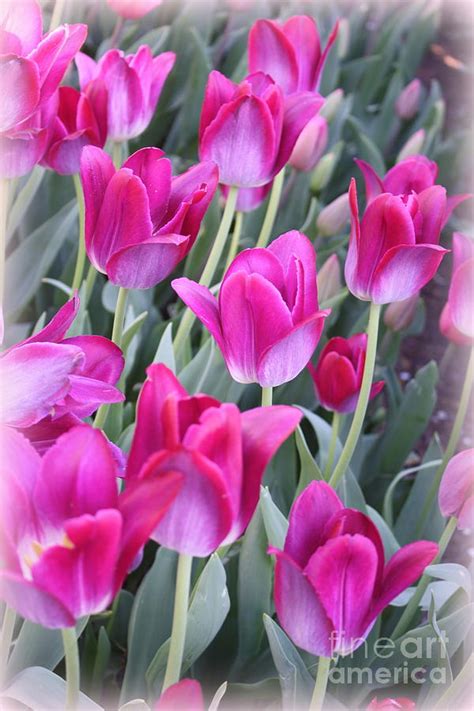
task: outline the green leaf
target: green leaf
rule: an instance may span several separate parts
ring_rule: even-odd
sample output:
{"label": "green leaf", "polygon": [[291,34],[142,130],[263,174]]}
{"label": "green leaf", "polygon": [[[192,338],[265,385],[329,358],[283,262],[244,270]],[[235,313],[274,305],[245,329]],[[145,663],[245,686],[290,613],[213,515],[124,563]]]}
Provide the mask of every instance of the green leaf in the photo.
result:
{"label": "green leaf", "polygon": [[381,151],[371,138],[365,132],[357,119],[350,115],[345,123],[350,129],[357,148],[357,156],[371,164],[375,171],[380,175],[384,175],[386,171],[385,163]]}
{"label": "green leaf", "polygon": [[[3,692],[0,697],[4,699],[13,699],[31,709],[46,709],[50,711],[63,711],[66,707],[66,683],[64,679],[43,667],[36,666],[25,669],[17,675]],[[103,707],[98,705],[84,694],[80,692],[77,708],[81,711],[103,711]]]}
{"label": "green leaf", "polygon": [[101,625],[99,632],[97,644],[97,648],[95,662],[92,677],[92,688],[100,693],[102,690],[105,674],[110,657],[111,651],[111,645],[105,628]]}
{"label": "green leaf", "polygon": [[279,549],[283,549],[288,527],[288,521],[278,508],[274,503],[267,487],[261,487],[260,494],[260,506],[267,538],[270,545]]}
{"label": "green leaf", "polygon": [[148,311],[144,311],[132,320],[132,321],[124,330],[122,338],[122,351],[126,353],[133,339],[140,331],[148,315]]}
{"label": "green leaf", "polygon": [[295,437],[296,445],[300,461],[300,475],[296,495],[299,495],[303,489],[315,480],[323,480],[324,478],[318,465],[312,455],[307,444],[300,426],[298,426],[295,432]]}
{"label": "green leaf", "polygon": [[423,471],[424,469],[431,468],[440,464],[442,460],[438,459],[439,460],[433,460],[417,466],[404,469],[397,474],[390,484],[387,490],[384,498],[383,511],[384,517],[390,527],[393,527],[393,510],[394,506],[393,502],[394,494],[398,484],[408,476],[416,472]]}
{"label": "green leaf", "polygon": [[171,321],[166,327],[162,335],[153,360],[153,363],[162,363],[168,367],[175,375],[176,371],[176,365],[172,337],[173,325]]}
{"label": "green leaf", "polygon": [[434,578],[454,583],[465,591],[470,598],[473,589],[472,588],[471,578],[468,570],[462,565],[454,563],[439,563],[428,566],[424,572]]}
{"label": "green leaf", "polygon": [[395,554],[400,547],[394,535],[390,529],[387,523],[377,511],[371,507],[367,505],[367,513],[369,517],[376,526],[381,536],[384,547],[385,559],[388,560]]}
{"label": "green leaf", "polygon": [[42,166],[36,165],[29,176],[28,176],[11,207],[8,214],[7,236],[7,240],[9,240],[21,223],[39,188],[46,170]]}

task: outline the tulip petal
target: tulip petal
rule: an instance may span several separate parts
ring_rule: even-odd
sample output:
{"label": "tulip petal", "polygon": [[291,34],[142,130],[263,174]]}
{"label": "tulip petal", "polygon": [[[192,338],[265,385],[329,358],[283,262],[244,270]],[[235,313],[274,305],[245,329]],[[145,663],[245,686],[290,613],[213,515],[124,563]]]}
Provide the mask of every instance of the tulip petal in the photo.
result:
{"label": "tulip petal", "polygon": [[48,130],[44,129],[22,134],[16,133],[0,135],[0,177],[9,179],[21,177],[29,173],[42,158],[46,150],[48,138]]}
{"label": "tulip petal", "polygon": [[14,2],[6,2],[0,3],[0,25],[3,30],[14,35],[20,40],[21,48],[18,54],[26,55],[36,46],[41,39],[42,33],[42,15],[40,6],[37,0],[17,0]]}
{"label": "tulip petal", "polygon": [[139,177],[146,189],[148,197],[151,220],[155,229],[161,224],[168,208],[171,186],[171,177],[172,169],[170,160],[164,157],[164,153],[161,149],[155,148],[144,148],[132,154],[124,163],[122,167],[131,169],[135,175]]}
{"label": "tulip petal", "polygon": [[289,159],[299,136],[304,128],[317,113],[325,101],[320,95],[313,92],[298,92],[284,98],[284,111],[282,132],[280,144],[273,171],[272,177],[278,173],[285,166]]}
{"label": "tulip petal", "polygon": [[174,66],[176,59],[176,54],[173,52],[164,52],[153,58],[151,70],[151,83],[147,105],[148,114],[151,116],[154,112],[162,90],[167,78]]}
{"label": "tulip petal", "polygon": [[290,40],[285,36],[285,32],[273,20],[261,19],[254,23],[249,33],[248,42],[249,69],[251,73],[260,71],[271,76],[286,94],[298,90],[298,64],[296,52]]}
{"label": "tulip petal", "polygon": [[383,180],[384,192],[389,192],[395,195],[408,195],[413,192],[417,194],[434,185],[437,174],[437,166],[435,162],[422,155],[416,155],[407,158],[396,165],[388,171]]}
{"label": "tulip petal", "polygon": [[91,258],[91,251],[94,238],[94,234],[104,202],[105,194],[109,183],[116,172],[111,158],[106,152],[99,148],[91,146],[87,146],[82,150],[80,165],[80,171],[85,203],[85,240],[89,258]]}
{"label": "tulip petal", "polygon": [[361,171],[362,172],[365,184],[366,200],[368,205],[376,197],[385,191],[383,182],[370,164],[363,160],[359,159],[355,159],[355,162]]}
{"label": "tulip petal", "polygon": [[285,274],[278,257],[273,255],[270,248],[252,248],[243,250],[234,259],[224,275],[223,284],[233,275],[239,272],[249,275],[254,274],[258,274],[273,284],[278,291],[282,292],[285,287]]}
{"label": "tulip petal", "polygon": [[309,239],[303,233],[293,230],[282,235],[272,242],[268,248],[269,252],[277,257],[285,274],[284,282],[286,286],[286,301],[292,311],[293,323],[303,320],[314,313],[318,308],[316,277],[316,254],[313,246]]}
{"label": "tulip petal", "polygon": [[453,259],[453,274],[460,265],[469,259],[474,259],[474,239],[460,232],[455,232],[453,235],[452,245]]}
{"label": "tulip petal", "polygon": [[81,52],[78,52],[75,57],[75,63],[78,71],[80,88],[83,92],[87,88],[89,84],[96,76],[98,72],[98,67],[96,62],[86,54]]}
{"label": "tulip petal", "polygon": [[[264,201],[273,185],[273,181],[268,182],[270,183],[254,188],[240,188],[238,192],[236,210],[243,212],[250,212],[257,208]],[[229,192],[229,186],[222,185],[221,188],[222,195],[227,199]]]}
{"label": "tulip petal", "polygon": [[59,598],[42,589],[21,576],[5,571],[0,571],[0,595],[4,602],[19,613],[23,618],[47,628],[59,629],[73,626],[76,621],[74,616]]}
{"label": "tulip petal", "polygon": [[0,81],[2,88],[2,101],[0,105],[0,132],[9,131],[31,116],[37,107],[40,95],[39,86],[39,74],[35,63],[25,58],[7,54],[0,56]]}
{"label": "tulip petal", "polygon": [[188,208],[184,214],[184,218],[182,222],[180,232],[190,236],[190,241],[192,246],[199,231],[202,220],[214,196],[218,184],[219,174],[217,166],[212,162],[202,162],[193,166],[181,175],[173,177],[171,184],[171,190],[167,214],[164,218],[164,223],[172,219],[172,216],[178,212],[180,205],[188,203]]}
{"label": "tulip petal", "polygon": [[474,286],[473,282],[474,272],[474,257],[464,262],[454,273],[451,282],[448,299],[451,317],[453,325],[465,336],[471,339],[474,338]]}
{"label": "tulip petal", "polygon": [[163,692],[155,706],[153,711],[182,711],[186,708],[186,711],[205,711],[204,700],[201,687],[198,681],[191,679],[184,679],[169,687]]}
{"label": "tulip petal", "polygon": [[172,280],[171,285],[174,290],[182,300],[193,312],[209,331],[216,341],[223,355],[225,351],[225,347],[222,332],[217,300],[211,293],[208,288],[198,284],[184,277]]}
{"label": "tulip petal", "polygon": [[472,494],[472,490],[474,479],[474,449],[468,449],[457,454],[450,460],[443,475],[439,489],[438,496],[439,507],[443,517],[458,516],[465,503]]}
{"label": "tulip petal", "polygon": [[471,194],[461,194],[447,197],[446,207],[446,211],[443,220],[442,229],[448,222],[452,213],[457,206],[466,200],[471,198],[474,196]]}
{"label": "tulip petal", "polygon": [[43,342],[53,342],[58,343],[63,340],[68,330],[72,324],[79,310],[80,302],[77,292],[73,298],[66,302],[57,312],[47,325],[35,334],[23,341],[21,345],[28,343]]}
{"label": "tulip petal", "polygon": [[318,74],[318,67],[321,54],[320,41],[319,35],[314,18],[304,15],[290,17],[283,25],[283,33],[290,42],[293,48],[296,58],[298,69],[298,80],[297,89],[302,90],[314,91],[316,82]]}
{"label": "tulip petal", "polygon": [[147,125],[148,119],[140,77],[134,68],[130,66],[119,50],[109,50],[102,59],[100,65],[100,76],[106,84],[109,93],[108,114],[108,128],[109,138],[117,141],[129,139],[139,135]]}
{"label": "tulip petal", "polygon": [[359,392],[359,386],[353,364],[347,357],[335,352],[321,354],[319,363],[314,373],[317,393],[321,404],[328,409],[344,413],[353,412],[357,403]]}
{"label": "tulip petal", "polygon": [[421,230],[417,229],[417,243],[434,244],[438,244],[446,209],[446,190],[441,186],[435,185],[423,191],[418,194],[418,212],[422,217]]}
{"label": "tulip petal", "polygon": [[209,74],[205,90],[201,113],[199,129],[199,142],[201,142],[204,132],[209,125],[215,118],[222,105],[231,101],[236,91],[236,86],[232,81],[216,70],[212,70]]}
{"label": "tulip petal", "polygon": [[85,356],[85,361],[81,372],[81,376],[92,378],[108,383],[113,384],[117,383],[123,370],[124,364],[124,358],[121,350],[117,345],[107,338],[100,336],[86,336],[70,337],[62,341],[65,344],[73,345],[79,347],[83,352]]}
{"label": "tulip petal", "polygon": [[331,31],[329,36],[325,47],[321,54],[313,76],[313,84],[307,88],[314,90],[318,90],[325,64],[330,51],[335,41],[336,41],[339,30],[339,21],[336,22]]}

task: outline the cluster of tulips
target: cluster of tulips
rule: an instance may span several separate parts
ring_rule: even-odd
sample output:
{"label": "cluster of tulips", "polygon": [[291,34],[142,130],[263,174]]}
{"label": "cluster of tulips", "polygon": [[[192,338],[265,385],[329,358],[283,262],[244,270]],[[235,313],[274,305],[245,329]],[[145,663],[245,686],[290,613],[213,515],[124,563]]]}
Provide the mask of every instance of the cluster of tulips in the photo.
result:
{"label": "cluster of tulips", "polygon": [[[474,361],[471,356],[463,403],[434,485],[441,512],[449,520],[440,544],[421,540],[403,546],[387,561],[379,529],[366,514],[345,506],[338,493],[362,432],[369,401],[381,392],[385,383],[374,379],[380,317],[395,326],[415,309],[420,290],[433,278],[448,250],[438,243],[453,210],[467,195],[448,196],[437,180],[437,165],[422,154],[409,155],[380,177],[367,161],[356,161],[365,183],[366,208],[361,214],[354,177],[335,209],[351,220],[344,281],[354,298],[370,303],[367,332],[329,338],[315,363],[311,364],[331,309],[319,305],[316,251],[310,238],[295,229],[271,239],[288,163],[299,171],[311,171],[324,153],[328,129],[318,84],[339,29],[336,24],[323,50],[316,25],[310,16],[294,16],[283,22],[261,19],[252,26],[248,40],[248,74],[238,85],[216,70],[209,74],[199,124],[199,162],[175,176],[170,158],[159,148],[147,146],[126,157],[128,142],[143,133],[150,123],[176,56],[170,51],[154,56],[146,43],[130,56],[112,46],[96,61],[80,50],[88,34],[86,25],[61,25],[43,35],[41,9],[35,0],[1,3],[0,66],[4,96],[0,109],[0,130],[2,190],[38,164],[75,179],[81,222],[71,297],[46,325],[0,354],[0,375],[4,391],[1,409],[0,596],[6,605],[3,621],[3,662],[8,661],[16,615],[50,629],[62,629],[66,655],[67,703],[72,709],[80,702],[75,625],[80,618],[102,612],[111,605],[129,573],[139,565],[148,539],[179,553],[173,626],[161,698],[154,700],[156,709],[205,707],[199,682],[181,677],[192,561],[229,548],[244,534],[257,508],[265,468],[284,441],[294,433],[304,415],[298,407],[272,404],[272,391],[309,368],[320,405],[334,414],[332,446],[322,481],[312,481],[293,501],[283,548],[267,548],[275,567],[274,602],[278,622],[296,646],[320,658],[311,709],[322,708],[331,658],[350,654],[365,641],[381,612],[407,588],[422,578],[396,629],[396,637],[408,630],[429,580],[424,568],[440,559],[455,528],[471,526],[473,450],[455,453],[466,409]],[[124,320],[129,290],[149,290],[168,279],[198,241],[202,222],[218,189],[224,212],[199,282],[181,276],[170,281],[179,302],[173,352],[182,362],[193,345],[197,317],[217,344],[231,377],[239,384],[257,383],[262,389],[262,406],[245,410],[204,393],[189,394],[168,365],[151,363],[139,394],[131,444],[127,454],[104,434],[113,404],[124,402]],[[473,306],[474,241],[465,234],[453,234],[454,263],[449,296],[440,321],[441,332],[454,343],[474,344]],[[68,334],[99,271],[118,289],[112,336]],[[269,208],[256,246],[239,252],[233,239],[223,278],[216,279],[232,228],[242,212],[253,210],[267,200]],[[142,17],[160,2],[107,0],[123,18]],[[341,453],[334,448],[341,415],[354,413]],[[399,99],[399,111],[408,115],[419,88],[415,81]],[[60,84],[75,60],[80,88]],[[324,268],[339,268],[334,254]],[[370,708],[390,708],[372,700]],[[397,708],[412,708],[402,698]]]}

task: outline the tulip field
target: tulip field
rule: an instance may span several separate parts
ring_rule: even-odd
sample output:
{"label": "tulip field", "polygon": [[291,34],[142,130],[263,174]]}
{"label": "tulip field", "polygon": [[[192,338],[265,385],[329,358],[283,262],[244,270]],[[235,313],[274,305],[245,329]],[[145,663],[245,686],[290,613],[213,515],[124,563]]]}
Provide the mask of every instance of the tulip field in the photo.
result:
{"label": "tulip field", "polygon": [[474,705],[471,580],[474,515],[474,437],[470,405],[474,375],[474,263],[472,103],[462,86],[474,65],[465,48],[474,37],[472,11],[448,0],[4,0],[0,1],[0,470],[0,708],[9,711],[461,711]]}

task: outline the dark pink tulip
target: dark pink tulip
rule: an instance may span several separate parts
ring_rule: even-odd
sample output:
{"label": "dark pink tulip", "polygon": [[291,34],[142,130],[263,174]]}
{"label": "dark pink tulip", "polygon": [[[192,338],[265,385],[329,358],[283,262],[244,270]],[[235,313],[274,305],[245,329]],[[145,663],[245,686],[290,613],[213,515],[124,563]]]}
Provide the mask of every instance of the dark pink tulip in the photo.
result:
{"label": "dark pink tulip", "polygon": [[268,551],[276,555],[274,600],[279,620],[283,628],[295,644],[314,655],[330,657],[336,654],[347,655],[363,644],[378,616],[400,593],[417,580],[438,553],[438,544],[426,541],[420,541],[401,547],[385,565],[382,540],[376,527],[367,516],[356,510],[346,508],[332,488],[324,482],[312,482],[298,497],[291,508],[288,531],[283,551],[272,548]]}
{"label": "dark pink tulip", "polygon": [[172,283],[173,288],[214,336],[233,378],[242,383],[258,382],[262,387],[277,386],[294,379],[307,364],[317,346],[328,310],[319,311],[316,280],[316,253],[308,237],[296,231],[291,231],[274,240],[269,247],[243,250],[234,260],[225,274],[217,300],[208,289],[186,278],[175,279]]}
{"label": "dark pink tulip", "polygon": [[212,71],[209,76],[204,97],[199,130],[199,151],[201,160],[213,160],[219,166],[219,179],[221,183],[246,188],[260,187],[271,181],[287,162],[301,132],[323,103],[322,97],[311,92],[297,92],[286,98],[270,76],[260,72],[247,76],[238,86],[218,71]]}
{"label": "dark pink tulip", "polygon": [[181,480],[180,475],[166,472],[161,478],[147,479],[128,487],[124,493],[118,495],[116,466],[104,434],[87,425],[81,425],[70,430],[41,458],[26,438],[8,427],[0,431],[2,450],[0,541],[2,566],[0,570],[0,597],[27,619],[49,628],[70,627],[81,617],[101,612],[109,605],[120,588],[134,559],[178,492]]}
{"label": "dark pink tulip", "polygon": [[182,679],[182,680],[168,688],[161,696],[154,707],[154,711],[205,711],[204,700],[200,683],[192,679]]}
{"label": "dark pink tulip", "polygon": [[120,16],[126,19],[139,19],[150,12],[161,4],[163,0],[106,0],[111,9]]}
{"label": "dark pink tulip", "polygon": [[[251,212],[263,203],[271,189],[273,184],[273,180],[266,184],[253,188],[240,188],[237,197],[236,210],[243,212]],[[221,185],[220,188],[223,196],[226,200],[229,193],[230,188],[226,185]]]}
{"label": "dark pink tulip", "polygon": [[123,401],[123,395],[115,386],[122,372],[124,363],[121,351],[113,342],[101,336],[87,336],[65,337],[79,309],[79,299],[76,295],[60,309],[51,322],[36,334],[12,347],[0,356],[0,380],[5,384],[0,413],[1,421],[14,427],[27,428],[50,416],[55,420],[67,414],[82,418],[90,415],[102,404]]}
{"label": "dark pink tulip", "polygon": [[[317,366],[309,365],[317,395],[321,403],[326,409],[342,413],[354,412],[356,406],[362,381],[367,345],[367,333],[358,333],[349,338],[335,337],[330,339],[320,354]],[[374,398],[382,389],[384,385],[384,380],[373,383],[370,394],[370,399]]]}
{"label": "dark pink tulip", "polygon": [[388,698],[379,700],[375,696],[367,707],[366,711],[413,711],[416,709],[416,705],[414,701],[406,697]]}
{"label": "dark pink tulip", "polygon": [[105,84],[108,92],[108,137],[115,141],[124,141],[138,136],[146,129],[152,118],[165,82],[175,63],[176,55],[172,52],[165,52],[153,58],[149,45],[141,45],[135,54],[126,55],[118,49],[112,49],[105,53],[97,63],[85,54],[79,53],[75,59],[79,73],[81,91],[91,90],[95,83]]}
{"label": "dark pink tulip", "polygon": [[457,454],[450,460],[443,475],[440,486],[438,496],[440,511],[444,517],[455,516],[458,520],[458,529],[472,529],[474,522],[474,449],[468,449]]}
{"label": "dark pink tulip", "polygon": [[81,152],[84,146],[89,145],[103,147],[107,138],[107,91],[104,85],[98,82],[87,93],[82,93],[71,87],[60,87],[57,96],[57,111],[48,135],[48,146],[42,162],[60,174],[67,175],[79,173]]}
{"label": "dark pink tulip", "polygon": [[450,288],[447,302],[443,309],[440,319],[440,329],[443,336],[460,345],[474,344],[474,240],[466,235],[458,232],[453,234],[453,269]]}
{"label": "dark pink tulip", "polygon": [[85,200],[85,235],[87,254],[96,269],[106,274],[113,283],[123,287],[142,289],[153,287],[169,275],[190,250],[197,236],[201,222],[217,188],[218,174],[217,168],[213,162],[199,163],[181,175],[172,177],[171,162],[159,148],[141,149],[129,157],[120,169],[116,170],[109,155],[97,147],[87,146],[82,150],[80,171]]}
{"label": "dark pink tulip", "polygon": [[283,23],[266,19],[257,20],[250,31],[248,44],[249,68],[252,73],[260,71],[270,75],[287,95],[299,91],[313,91],[317,89],[328,53],[337,36],[338,24],[334,26],[324,50],[322,51],[318,30],[314,18],[307,16],[293,16]]}
{"label": "dark pink tulip", "polygon": [[440,186],[431,186],[417,195],[413,193],[409,196],[396,196],[386,192],[379,195],[370,202],[361,221],[359,221],[356,184],[353,178],[349,190],[351,213],[351,229],[348,252],[345,265],[345,275],[348,288],[357,298],[383,304],[404,300],[418,292],[435,274],[443,257],[448,251],[438,245],[439,238],[446,210],[446,191]]}
{"label": "dark pink tulip", "polygon": [[146,381],[141,391],[137,408],[137,421],[127,467],[127,479],[134,482],[146,478],[159,479],[166,471],[180,472],[184,477],[183,487],[170,510],[156,528],[152,537],[160,544],[183,553],[195,556],[207,556],[222,545],[234,542],[245,530],[258,503],[259,489],[265,468],[280,444],[293,432],[301,418],[301,413],[294,408],[285,406],[258,408],[241,413],[236,405],[220,402],[204,394],[189,396],[171,371],[160,363],[148,368]]}
{"label": "dark pink tulip", "polygon": [[299,136],[288,162],[294,168],[299,171],[308,172],[314,168],[324,153],[328,142],[328,123],[324,117],[317,115],[307,124]]}

